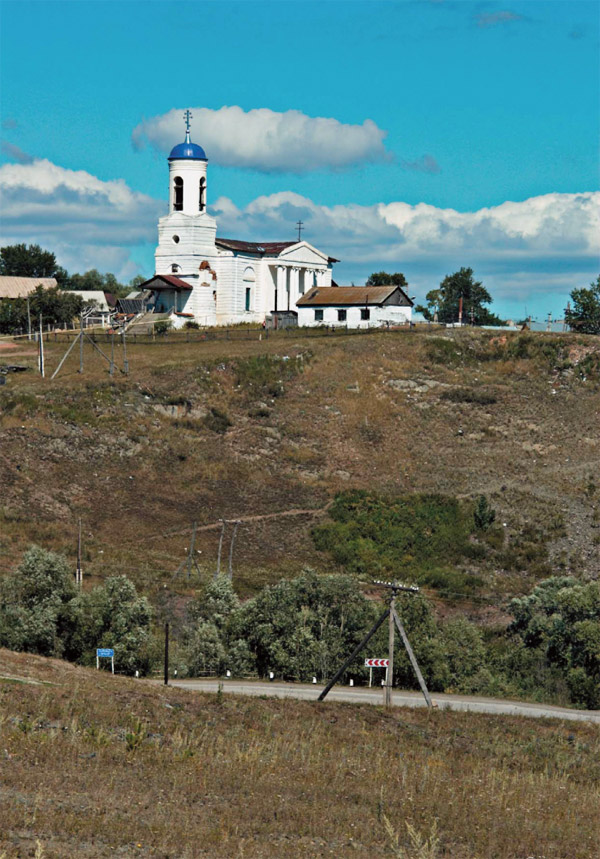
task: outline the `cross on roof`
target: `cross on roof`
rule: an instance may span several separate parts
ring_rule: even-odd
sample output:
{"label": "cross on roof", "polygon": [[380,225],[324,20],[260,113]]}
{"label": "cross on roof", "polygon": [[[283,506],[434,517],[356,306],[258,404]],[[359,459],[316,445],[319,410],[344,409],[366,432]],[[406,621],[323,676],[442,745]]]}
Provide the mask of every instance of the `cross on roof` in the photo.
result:
{"label": "cross on roof", "polygon": [[190,121],[192,117],[192,113],[188,108],[184,113],[184,119],[186,123],[186,132],[189,133],[190,131]]}
{"label": "cross on roof", "polygon": [[300,219],[296,224],[298,228],[298,241],[301,241],[301,234],[303,226],[303,223]]}

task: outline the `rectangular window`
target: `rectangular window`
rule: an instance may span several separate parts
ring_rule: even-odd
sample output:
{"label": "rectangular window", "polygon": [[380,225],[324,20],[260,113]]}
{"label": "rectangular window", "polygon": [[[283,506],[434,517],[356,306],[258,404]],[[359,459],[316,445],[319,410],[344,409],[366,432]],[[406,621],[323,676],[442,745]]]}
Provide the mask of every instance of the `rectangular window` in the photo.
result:
{"label": "rectangular window", "polygon": [[347,317],[347,313],[346,309],[338,309],[337,313],[338,317],[338,321],[343,322],[345,322]]}
{"label": "rectangular window", "polygon": [[315,312],[315,321],[323,321],[323,310],[321,309],[315,309],[314,314]]}
{"label": "rectangular window", "polygon": [[245,291],[245,310],[250,312],[251,308],[251,288],[247,287]]}
{"label": "rectangular window", "polygon": [[368,308],[361,308],[361,320],[369,320],[370,318],[370,309]]}

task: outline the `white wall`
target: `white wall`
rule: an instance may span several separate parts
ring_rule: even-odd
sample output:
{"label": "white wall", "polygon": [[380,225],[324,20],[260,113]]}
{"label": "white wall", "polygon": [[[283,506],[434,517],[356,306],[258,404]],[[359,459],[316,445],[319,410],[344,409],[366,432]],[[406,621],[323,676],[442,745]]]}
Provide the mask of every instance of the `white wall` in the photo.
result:
{"label": "white wall", "polygon": [[[384,327],[388,324],[393,325],[405,324],[411,320],[412,307],[399,307],[395,306],[379,307],[369,306],[370,320],[361,320],[361,312],[363,308],[355,306],[346,308],[340,307],[340,311],[346,309],[346,321],[338,321],[338,307],[329,307],[321,308],[305,307],[298,307],[298,325],[304,327],[312,327],[326,325],[337,327],[362,328]],[[323,309],[323,320],[315,320],[315,309]]]}

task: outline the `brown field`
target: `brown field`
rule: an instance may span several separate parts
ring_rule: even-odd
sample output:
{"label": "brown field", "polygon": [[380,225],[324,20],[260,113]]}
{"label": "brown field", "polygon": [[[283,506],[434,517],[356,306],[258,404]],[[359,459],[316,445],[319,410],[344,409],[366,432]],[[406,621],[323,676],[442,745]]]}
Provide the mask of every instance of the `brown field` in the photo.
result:
{"label": "brown field", "polygon": [[390,714],[371,706],[251,699],[188,692],[75,667],[63,662],[0,650],[0,857],[50,859],[122,856],[170,857],[247,857],[394,856],[406,859],[594,859],[600,842],[600,736],[595,725],[438,711],[397,710]]}
{"label": "brown field", "polygon": [[[552,572],[596,577],[600,571],[600,515],[595,481],[600,457],[600,389],[597,372],[583,378],[577,363],[598,352],[598,338],[569,335],[531,335],[528,350],[505,350],[522,336],[486,332],[409,330],[315,337],[297,331],[258,340],[153,343],[129,347],[130,375],[109,378],[101,357],[86,345],[84,374],[79,376],[77,348],[55,381],[28,372],[10,376],[0,392],[0,572],[13,568],[30,541],[74,555],[78,516],[83,519],[85,580],[89,585],[113,573],[127,572],[149,595],[167,585],[184,594],[200,581],[171,580],[189,545],[192,520],[199,523],[197,557],[203,581],[215,571],[220,518],[242,519],[234,552],[234,584],[243,595],[266,583],[298,573],[304,564],[330,571],[333,563],[314,548],[309,531],[337,490],[355,487],[387,492],[437,491],[468,498],[486,492],[505,526],[506,549],[520,545],[526,529],[530,545],[507,567],[487,568],[482,600],[469,609],[492,622],[502,619],[502,598],[526,590]],[[303,372],[285,383],[281,397],[238,380],[238,362],[262,354],[305,357]],[[65,351],[65,343],[48,343],[45,353],[50,374]],[[231,423],[222,434],[209,418],[214,408]],[[560,341],[560,357],[548,359],[544,351]]]}

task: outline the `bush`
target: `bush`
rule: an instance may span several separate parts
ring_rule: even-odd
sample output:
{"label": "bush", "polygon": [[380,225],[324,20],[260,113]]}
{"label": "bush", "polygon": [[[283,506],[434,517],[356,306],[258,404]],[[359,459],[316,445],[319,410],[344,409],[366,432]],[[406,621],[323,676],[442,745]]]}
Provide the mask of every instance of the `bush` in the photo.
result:
{"label": "bush", "polygon": [[468,556],[470,549],[469,539],[473,526],[469,506],[458,502],[455,498],[441,495],[412,494],[387,498],[363,491],[350,491],[338,494],[330,510],[331,521],[314,528],[312,534],[316,547],[332,556],[346,571],[374,577],[398,575],[437,586],[440,581],[456,574],[451,565]]}
{"label": "bush", "polygon": [[165,319],[159,320],[154,324],[154,333],[157,335],[166,335],[168,331],[172,329],[172,321]]}
{"label": "bush", "polygon": [[491,507],[485,496],[482,495],[478,498],[474,512],[474,525],[477,530],[485,531],[489,529],[494,522],[496,517],[496,512]]}

